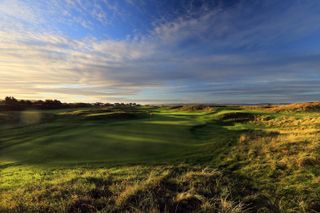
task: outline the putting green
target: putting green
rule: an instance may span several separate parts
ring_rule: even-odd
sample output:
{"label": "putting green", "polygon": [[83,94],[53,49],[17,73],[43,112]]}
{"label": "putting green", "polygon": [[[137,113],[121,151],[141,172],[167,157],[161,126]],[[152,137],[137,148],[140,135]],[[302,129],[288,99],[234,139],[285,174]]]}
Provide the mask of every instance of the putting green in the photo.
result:
{"label": "putting green", "polygon": [[[0,160],[4,162],[12,162],[32,164],[49,164],[112,163],[120,163],[157,162],[166,161],[183,160],[185,155],[189,157],[193,154],[198,154],[204,151],[209,144],[218,140],[222,141],[221,133],[227,132],[227,129],[207,123],[213,116],[209,113],[188,113],[167,111],[159,111],[149,115],[148,117],[140,119],[88,119],[81,119],[75,116],[60,116],[54,119],[48,120],[44,123],[30,123],[23,125],[13,125],[9,127],[2,127],[0,131],[1,138],[0,141]],[[61,111],[46,112],[52,114],[61,114]]]}

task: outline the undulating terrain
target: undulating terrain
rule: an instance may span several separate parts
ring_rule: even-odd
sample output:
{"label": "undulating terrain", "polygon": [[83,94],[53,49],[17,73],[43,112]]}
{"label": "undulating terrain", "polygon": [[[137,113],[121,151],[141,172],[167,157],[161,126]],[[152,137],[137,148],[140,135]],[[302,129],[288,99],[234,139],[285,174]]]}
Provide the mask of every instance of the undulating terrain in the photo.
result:
{"label": "undulating terrain", "polygon": [[320,103],[305,103],[301,104],[257,106],[202,106],[198,105],[178,106],[115,106],[74,109],[52,110],[0,111],[0,212],[197,212],[320,212]]}

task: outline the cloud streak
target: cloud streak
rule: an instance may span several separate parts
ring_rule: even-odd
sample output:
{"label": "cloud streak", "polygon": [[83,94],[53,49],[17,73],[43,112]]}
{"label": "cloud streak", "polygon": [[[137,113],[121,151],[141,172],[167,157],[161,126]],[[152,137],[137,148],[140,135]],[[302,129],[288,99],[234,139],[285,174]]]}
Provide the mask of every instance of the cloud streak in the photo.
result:
{"label": "cloud streak", "polygon": [[[148,30],[135,31],[129,36],[115,38],[95,36],[94,32],[101,26],[112,27],[114,18],[125,19],[126,17],[118,6],[107,1],[102,2],[94,1],[90,4],[80,0],[66,1],[53,1],[49,9],[50,18],[57,17],[57,23],[49,23],[39,5],[30,2],[26,6],[15,0],[6,8],[2,5],[9,2],[2,1],[0,8],[1,15],[0,48],[0,96],[13,95],[19,98],[48,98],[53,97],[68,101],[113,101],[168,102],[204,102],[237,103],[307,101],[316,100],[320,94],[320,53],[315,46],[308,46],[308,42],[319,35],[320,4],[315,1],[284,1],[280,3],[273,1],[262,1],[258,4],[250,1],[240,1],[228,7],[220,4],[209,6],[205,4],[199,7],[187,6],[177,15],[170,15],[153,20]],[[73,28],[84,32],[84,36],[68,35],[58,23],[66,19]],[[145,9],[140,5],[139,10]],[[129,7],[133,3],[128,1]]]}

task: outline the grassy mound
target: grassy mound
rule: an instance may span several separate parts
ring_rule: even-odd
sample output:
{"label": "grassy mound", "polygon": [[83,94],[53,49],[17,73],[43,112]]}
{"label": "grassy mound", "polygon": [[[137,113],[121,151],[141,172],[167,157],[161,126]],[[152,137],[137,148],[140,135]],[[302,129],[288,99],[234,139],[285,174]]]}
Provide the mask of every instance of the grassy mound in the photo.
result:
{"label": "grassy mound", "polygon": [[103,119],[112,120],[139,119],[146,118],[150,117],[150,113],[145,110],[134,107],[129,108],[125,109],[120,108],[111,106],[112,107],[102,108],[95,108],[78,110],[63,112],[58,115],[62,116],[85,119],[94,120],[105,120]]}
{"label": "grassy mound", "polygon": [[309,103],[298,103],[283,105],[276,105],[271,107],[270,110],[273,111],[277,112],[281,111],[298,112],[320,112],[320,102],[313,102]]}
{"label": "grassy mound", "polygon": [[16,111],[4,112],[0,112],[0,122],[4,125],[11,125],[9,124],[19,125],[38,124],[53,121],[57,116],[54,115],[54,114],[41,111],[29,110],[25,111]]}
{"label": "grassy mound", "polygon": [[147,118],[150,116],[149,113],[143,112],[109,112],[105,113],[95,113],[87,114],[83,117],[86,119],[96,120],[112,119],[140,119]]}
{"label": "grassy mound", "polygon": [[296,114],[282,114],[258,116],[251,124],[262,129],[261,131],[248,131],[240,135],[238,144],[232,148],[224,162],[224,166],[228,167],[227,169],[241,175],[245,175],[251,178],[264,194],[274,195],[273,202],[281,212],[287,212],[289,209],[293,212],[320,212],[320,177],[320,142],[319,144],[320,133],[319,129],[320,123],[320,115],[311,113],[297,116]]}
{"label": "grassy mound", "polygon": [[222,122],[227,123],[246,122],[251,121],[255,119],[255,114],[246,112],[227,112],[219,115],[219,120]]}
{"label": "grassy mound", "polygon": [[171,109],[180,110],[178,111],[193,112],[201,111],[206,112],[214,112],[215,110],[215,108],[211,106],[203,105],[182,105],[184,106],[171,107]]}

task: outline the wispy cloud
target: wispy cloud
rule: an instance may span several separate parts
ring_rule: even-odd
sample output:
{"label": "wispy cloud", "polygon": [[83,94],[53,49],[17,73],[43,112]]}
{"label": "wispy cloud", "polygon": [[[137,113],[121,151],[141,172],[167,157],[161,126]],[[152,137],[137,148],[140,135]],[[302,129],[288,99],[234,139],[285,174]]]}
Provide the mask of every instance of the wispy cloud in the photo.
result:
{"label": "wispy cloud", "polygon": [[[262,0],[259,4],[251,2],[240,2],[229,7],[220,6],[210,7],[206,5],[200,7],[186,6],[185,12],[174,18],[165,18],[159,17],[159,21],[154,21],[153,27],[143,34],[134,32],[128,38],[98,38],[91,33],[90,28],[96,28],[97,22],[107,26],[112,23],[112,15],[125,16],[116,4],[105,1],[101,4],[97,1],[89,2],[78,0],[70,0],[66,2],[56,0],[50,7],[50,17],[56,17],[59,22],[69,18],[72,26],[89,28],[85,36],[75,37],[68,35],[52,24],[38,30],[40,25],[50,23],[35,4],[26,4],[16,1],[0,2],[9,4],[5,7],[2,3],[0,9],[1,16],[0,26],[7,26],[0,29],[0,96],[13,95],[23,98],[43,98],[54,97],[70,101],[84,100],[91,101],[106,101],[181,102],[276,102],[313,100],[320,96],[320,72],[320,53],[309,47],[302,52],[296,42],[301,40],[305,42],[310,35],[319,35],[320,28],[318,24],[320,14],[316,12],[320,5],[314,1],[287,1],[277,4]],[[15,24],[9,29],[10,22]],[[113,11],[111,15],[105,10]]]}

